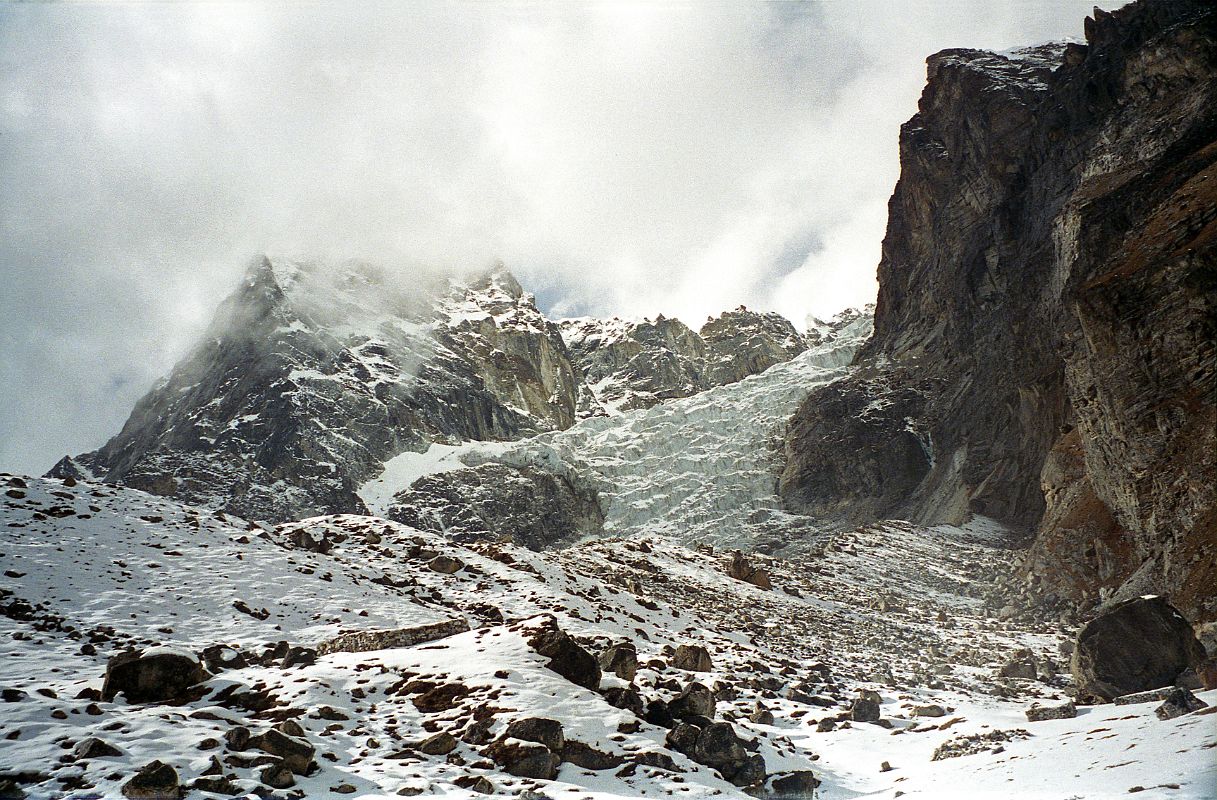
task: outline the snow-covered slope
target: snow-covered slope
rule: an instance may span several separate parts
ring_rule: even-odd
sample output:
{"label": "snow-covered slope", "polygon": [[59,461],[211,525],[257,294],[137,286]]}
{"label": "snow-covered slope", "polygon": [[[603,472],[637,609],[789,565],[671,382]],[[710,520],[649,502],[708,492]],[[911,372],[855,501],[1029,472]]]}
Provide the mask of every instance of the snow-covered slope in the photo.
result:
{"label": "snow-covered slope", "polygon": [[[1069,679],[1053,665],[1066,627],[998,621],[986,592],[989,575],[1011,569],[1006,531],[992,524],[928,530],[898,523],[820,535],[810,553],[787,561],[754,556],[776,586],[770,592],[726,576],[724,556],[708,548],[690,550],[663,538],[604,539],[541,554],[504,543],[463,546],[383,520],[356,516],[322,517],[265,529],[127,489],[1,476],[0,551],[4,572],[0,602],[0,687],[6,690],[0,727],[0,781],[18,778],[28,797],[112,797],[139,766],[155,758],[169,762],[186,784],[208,770],[215,755],[238,793],[258,788],[258,752],[233,750],[224,736],[241,724],[256,733],[287,718],[300,725],[321,769],[275,795],[388,797],[418,791],[431,796],[476,797],[472,780],[485,779],[497,793],[538,791],[551,798],[744,796],[735,787],[668,744],[666,730],[608,702],[607,690],[631,684],[607,673],[593,692],[552,672],[527,641],[546,613],[594,653],[625,639],[636,645],[640,667],[631,685],[643,700],[670,700],[693,679],[713,689],[716,719],[729,721],[773,774],[811,768],[823,782],[818,797],[1009,797],[1121,797],[1141,785],[1144,797],[1203,798],[1217,786],[1217,715],[1194,715],[1160,723],[1147,705],[1084,709],[1077,719],[1029,724],[1021,714],[1031,701],[1065,697]],[[198,696],[168,706],[96,699],[108,655],[149,641],[194,650],[227,644],[225,660]],[[591,747],[613,766],[592,769],[564,762],[554,782],[508,776],[484,754],[512,721],[534,717],[558,720],[567,738]],[[331,652],[284,667],[274,641],[316,646],[340,633],[412,626],[450,617],[464,617],[473,630],[429,643],[364,652]],[[859,690],[878,691],[883,725],[854,722],[820,733],[822,719],[840,719]],[[996,668],[1019,647],[1031,648],[1041,666],[1039,680],[996,679]],[[932,762],[936,748],[960,737],[1023,729],[968,755]],[[712,671],[698,674],[673,667],[674,646],[703,644],[713,656]],[[430,709],[409,681],[460,686],[449,709]],[[456,749],[445,757],[418,751],[418,742],[444,730],[457,736]],[[74,747],[93,736],[119,753],[76,757]],[[916,717],[914,706],[942,705],[944,718]],[[431,567],[436,556],[458,560],[454,573]]]}

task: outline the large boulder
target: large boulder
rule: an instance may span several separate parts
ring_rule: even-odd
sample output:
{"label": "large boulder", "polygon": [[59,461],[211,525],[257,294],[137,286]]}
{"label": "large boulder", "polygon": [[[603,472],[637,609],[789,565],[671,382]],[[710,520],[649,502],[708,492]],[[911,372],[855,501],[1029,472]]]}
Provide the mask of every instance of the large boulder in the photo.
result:
{"label": "large boulder", "polygon": [[677,669],[699,672],[709,672],[713,669],[711,657],[708,651],[705,647],[697,645],[682,645],[678,646],[671,660],[671,666]]}
{"label": "large boulder", "polygon": [[698,717],[713,718],[716,707],[716,702],[713,694],[710,689],[700,682],[692,681],[685,686],[678,697],[671,701],[668,705],[671,712],[676,718],[683,719],[691,717]]}
{"label": "large boulder", "polygon": [[565,739],[562,724],[555,720],[536,717],[518,719],[509,724],[504,733],[503,738],[510,738],[523,741],[539,743],[544,745],[554,752],[561,752],[565,743]]}
{"label": "large boulder", "polygon": [[600,655],[599,664],[604,671],[613,673],[626,681],[633,681],[636,675],[638,666],[637,652],[633,643],[627,641],[610,646]]}
{"label": "large boulder", "polygon": [[1118,696],[1153,689],[1172,684],[1181,672],[1200,663],[1204,657],[1204,651],[1187,620],[1163,597],[1147,596],[1122,602],[1105,611],[1085,626],[1079,634],[1071,662],[1071,670],[1080,694],[1110,700]]}
{"label": "large boulder", "polygon": [[519,777],[548,780],[552,780],[556,777],[561,758],[543,744],[522,741],[515,739],[501,739],[489,746],[485,752],[504,772]]}
{"label": "large boulder", "polygon": [[182,794],[179,776],[173,767],[158,760],[146,764],[130,779],[121,786],[122,795],[133,800],[178,800]]}
{"label": "large boulder", "polygon": [[537,653],[548,658],[547,667],[573,683],[592,690],[598,690],[601,678],[601,671],[596,659],[592,655],[558,627],[555,620],[550,618],[543,621],[537,628],[530,632],[528,643]]}
{"label": "large boulder", "polygon": [[314,770],[314,747],[302,738],[289,735],[279,730],[271,729],[250,739],[249,745],[269,754],[283,759],[283,763],[293,774],[306,775]]}
{"label": "large boulder", "polygon": [[205,670],[197,656],[186,651],[165,647],[160,647],[141,651],[128,651],[111,658],[107,664],[102,691],[102,698],[109,701],[121,693],[129,703],[163,702],[179,698],[191,687],[209,678],[210,674]]}

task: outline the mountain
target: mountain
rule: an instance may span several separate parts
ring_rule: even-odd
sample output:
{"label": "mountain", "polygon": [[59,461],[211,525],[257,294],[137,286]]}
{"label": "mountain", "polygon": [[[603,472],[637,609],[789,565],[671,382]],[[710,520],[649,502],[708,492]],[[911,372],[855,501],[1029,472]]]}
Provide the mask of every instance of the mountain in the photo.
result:
{"label": "mountain", "polygon": [[795,357],[807,348],[808,341],[790,322],[776,313],[753,312],[743,306],[708,320],[697,333],[677,319],[660,316],[638,322],[581,318],[560,321],[563,333],[576,364],[600,403],[619,411],[646,408],[669,399],[687,397],[712,387],[733,383]]}
{"label": "mountain", "polygon": [[877,305],[796,328],[779,316],[738,307],[694,329],[674,318],[549,320],[504,266],[462,276],[402,275],[370,264],[257,259],[194,349],[138,404],[121,432],[98,451],[64,459],[41,479],[0,473],[0,798],[414,796],[556,798],[1138,797],[1201,800],[1217,796],[1217,503],[1217,179],[1217,9],[1193,0],[1143,1],[1087,20],[1087,40],[1000,53],[952,49],[931,56],[919,113],[901,130],[902,175],[890,202]]}
{"label": "mountain", "polygon": [[1039,602],[1095,602],[1153,592],[1169,593],[1193,618],[1217,618],[1217,493],[1217,182],[1217,16],[1210,2],[1140,2],[1087,20],[1087,44],[1050,45],[1001,54],[951,49],[932,56],[918,113],[901,129],[901,177],[890,202],[873,338],[861,352],[856,375],[811,393],[791,422],[780,489],[790,509],[823,519],[846,516],[859,523],[895,515],[925,523],[961,521],[979,512],[1025,530],[1034,541],[1025,572]]}
{"label": "mountain", "polygon": [[[573,351],[563,335],[627,325],[629,342],[637,345],[650,323],[556,323],[546,318],[512,275],[501,266],[467,280],[420,275],[408,282],[376,266],[360,262],[333,264],[262,258],[252,263],[239,289],[224,301],[203,340],[137,405],[121,432],[99,450],[63,459],[47,474],[58,477],[94,477],[261,520],[282,521],[323,513],[362,513],[367,510],[357,490],[400,453],[425,451],[431,444],[476,440],[505,441],[569,427],[579,418],[620,411],[620,397],[648,398],[642,405],[735,381],[792,357],[807,346],[791,324],[777,315],[736,310],[706,324],[707,340],[689,331],[696,358],[684,362],[692,381],[678,390],[657,393],[655,387],[671,382],[669,357],[679,362],[685,355],[653,347],[616,370],[608,390],[599,367],[632,347],[589,334],[572,337]],[[655,324],[688,331],[674,319]]]}

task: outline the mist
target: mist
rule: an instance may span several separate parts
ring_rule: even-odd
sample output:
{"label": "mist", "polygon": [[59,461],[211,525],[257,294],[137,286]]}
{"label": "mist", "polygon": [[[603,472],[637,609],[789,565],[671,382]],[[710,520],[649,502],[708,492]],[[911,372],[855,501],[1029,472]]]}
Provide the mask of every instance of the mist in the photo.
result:
{"label": "mist", "polygon": [[0,7],[0,270],[0,469],[40,474],[62,455],[95,448],[118,430],[136,399],[185,352],[255,254],[367,260],[387,266],[405,282],[422,272],[453,271],[504,261],[551,315],[680,316],[696,328],[707,315],[740,305],[781,312],[796,322],[872,301],[888,197],[898,176],[898,126],[915,112],[927,55],[945,47],[1005,48],[1080,35],[1090,2],[992,2],[950,3],[357,3],[11,4]]}

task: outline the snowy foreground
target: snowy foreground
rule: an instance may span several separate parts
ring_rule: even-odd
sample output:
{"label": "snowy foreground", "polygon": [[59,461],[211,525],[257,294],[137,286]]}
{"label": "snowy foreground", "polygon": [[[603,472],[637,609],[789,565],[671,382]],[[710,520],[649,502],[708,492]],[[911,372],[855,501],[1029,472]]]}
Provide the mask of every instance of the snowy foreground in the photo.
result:
{"label": "snowy foreground", "polygon": [[[753,558],[774,580],[769,591],[726,577],[724,553],[686,548],[659,536],[602,540],[543,554],[497,543],[465,547],[373,517],[321,517],[269,530],[124,488],[0,475],[0,555],[4,572],[0,593],[0,775],[19,774],[27,797],[111,797],[138,767],[156,758],[173,765],[186,786],[219,756],[241,792],[257,789],[256,768],[245,768],[224,748],[225,733],[240,723],[256,732],[286,718],[301,724],[322,768],[277,796],[481,796],[455,782],[483,775],[499,795],[563,798],[743,796],[709,769],[664,746],[666,732],[559,676],[525,642],[526,630],[546,613],[593,651],[625,638],[637,645],[640,667],[634,683],[644,697],[671,698],[691,678],[716,689],[716,718],[731,720],[764,758],[769,774],[811,768],[823,782],[817,797],[1127,797],[1217,797],[1217,714],[1197,713],[1162,723],[1152,715],[1154,704],[1084,707],[1075,719],[1028,723],[1023,712],[1033,701],[1064,697],[1069,678],[1051,668],[1067,632],[1054,625],[1031,629],[986,615],[980,596],[990,577],[1011,563],[1001,528],[980,520],[963,529],[894,523],[822,536],[807,555],[787,561]],[[107,657],[127,647],[166,644],[195,650],[222,643],[250,655],[279,640],[311,646],[347,631],[409,627],[464,616],[473,630],[414,647],[322,655],[310,666],[243,666],[217,671],[197,698],[175,705],[130,705],[91,699],[87,689],[100,689]],[[476,745],[460,742],[448,756],[425,755],[412,746],[438,731],[466,732],[474,719],[488,719],[492,739],[513,720],[537,715],[561,721],[567,739],[590,745],[618,766],[593,771],[564,762],[556,782],[514,778],[494,768]],[[463,694],[447,709],[423,711],[401,687],[405,678],[463,685]],[[819,721],[839,715],[863,688],[879,693],[884,725],[855,722],[817,733]],[[1043,668],[1040,681],[994,678],[1002,662],[1020,646],[1032,649]],[[714,657],[712,673],[689,673],[670,666],[672,646],[703,643]],[[1009,732],[958,757],[930,760],[940,745],[998,731]],[[95,736],[119,754],[77,758],[74,747]],[[447,575],[428,567],[436,553],[460,560],[461,568]],[[231,697],[267,698],[258,710],[236,707]],[[943,717],[914,716],[914,706],[941,705]],[[748,721],[759,706],[773,713],[773,724]],[[296,546],[324,540],[333,546],[326,555]],[[606,673],[601,689],[626,683]],[[1217,691],[1199,695],[1217,708]]]}

